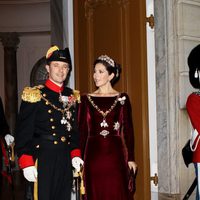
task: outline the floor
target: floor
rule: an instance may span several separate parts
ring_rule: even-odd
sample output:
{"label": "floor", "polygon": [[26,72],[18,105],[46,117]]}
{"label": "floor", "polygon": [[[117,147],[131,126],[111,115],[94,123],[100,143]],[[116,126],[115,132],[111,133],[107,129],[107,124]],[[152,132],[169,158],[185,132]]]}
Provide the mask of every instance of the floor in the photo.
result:
{"label": "floor", "polygon": [[20,171],[17,171],[13,172],[13,180],[12,184],[9,183],[6,177],[2,176],[4,177],[0,180],[0,200],[23,200],[24,198],[24,179]]}
{"label": "floor", "polygon": [[[18,170],[13,172],[13,184],[10,184],[5,176],[3,179],[0,179],[0,200],[24,200],[24,196],[25,186],[24,178],[21,172],[21,171]],[[71,200],[75,200],[77,199],[75,194],[76,193],[72,192]]]}

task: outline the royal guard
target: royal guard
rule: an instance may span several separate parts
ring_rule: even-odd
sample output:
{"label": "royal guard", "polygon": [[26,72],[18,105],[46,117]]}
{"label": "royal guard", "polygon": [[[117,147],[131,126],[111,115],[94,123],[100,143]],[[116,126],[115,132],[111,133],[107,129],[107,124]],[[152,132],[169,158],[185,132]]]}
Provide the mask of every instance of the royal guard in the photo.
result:
{"label": "royal guard", "polygon": [[16,146],[15,146],[18,157],[19,165],[23,172],[25,178],[31,186],[31,190],[35,199],[44,200],[71,200],[72,175],[72,168],[74,167],[76,171],[80,171],[80,167],[84,164],[80,157],[79,142],[79,134],[77,126],[77,111],[80,100],[79,92],[71,89],[65,86],[64,82],[67,76],[70,72],[72,68],[69,49],[59,50],[58,46],[53,46],[47,51],[46,58],[47,63],[46,67],[49,77],[44,85],[41,85],[33,87],[25,87],[22,94],[22,100],[17,122],[16,137]]}
{"label": "royal guard", "polygon": [[192,158],[192,162],[194,163],[196,178],[197,176],[197,183],[196,200],[200,200],[200,141],[200,91],[200,61],[199,57],[200,53],[200,44],[198,45],[192,49],[188,57],[189,75],[189,79],[191,86],[197,90],[193,92],[188,96],[187,100],[186,105],[187,112],[191,123],[194,130],[192,133],[192,136],[190,140],[190,146],[193,152]]}

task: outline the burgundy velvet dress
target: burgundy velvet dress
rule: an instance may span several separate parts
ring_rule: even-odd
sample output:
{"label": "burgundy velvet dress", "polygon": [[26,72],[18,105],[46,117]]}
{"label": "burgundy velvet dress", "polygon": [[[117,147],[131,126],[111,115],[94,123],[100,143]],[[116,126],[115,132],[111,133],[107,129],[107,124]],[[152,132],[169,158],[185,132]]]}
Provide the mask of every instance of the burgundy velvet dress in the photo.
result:
{"label": "burgundy velvet dress", "polygon": [[131,107],[128,95],[126,93],[122,93],[118,96],[112,97],[98,97],[83,95],[81,98],[81,102],[79,112],[79,119],[81,138],[81,147],[85,163],[84,164],[84,173],[86,192],[85,199],[90,200],[126,200],[133,199],[133,197],[130,193],[128,187],[128,161],[134,161],[134,143],[132,119]]}

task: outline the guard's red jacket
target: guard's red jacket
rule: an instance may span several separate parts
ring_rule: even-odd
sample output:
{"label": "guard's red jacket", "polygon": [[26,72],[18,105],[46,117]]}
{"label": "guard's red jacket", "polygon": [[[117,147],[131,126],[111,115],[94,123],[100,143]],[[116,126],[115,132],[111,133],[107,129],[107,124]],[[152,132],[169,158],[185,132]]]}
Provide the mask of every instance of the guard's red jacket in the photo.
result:
{"label": "guard's red jacket", "polygon": [[[196,129],[198,133],[198,135],[195,140],[193,146],[193,147],[197,145],[197,147],[195,151],[193,153],[193,162],[195,163],[200,162],[200,143],[198,138],[200,137],[200,93],[196,92],[195,92],[191,94],[190,94],[187,100],[186,104],[186,108],[192,125],[194,129]],[[197,143],[198,141],[198,145]]]}

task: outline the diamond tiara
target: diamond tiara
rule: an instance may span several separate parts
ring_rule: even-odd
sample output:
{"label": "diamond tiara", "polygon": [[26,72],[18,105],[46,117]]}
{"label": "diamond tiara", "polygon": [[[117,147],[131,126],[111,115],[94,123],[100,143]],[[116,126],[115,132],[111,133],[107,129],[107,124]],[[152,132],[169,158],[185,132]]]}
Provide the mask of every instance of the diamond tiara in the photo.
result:
{"label": "diamond tiara", "polygon": [[114,60],[109,57],[110,56],[104,55],[102,55],[98,57],[98,60],[101,60],[106,62],[113,67],[115,67],[115,63]]}

